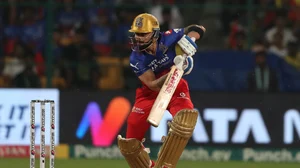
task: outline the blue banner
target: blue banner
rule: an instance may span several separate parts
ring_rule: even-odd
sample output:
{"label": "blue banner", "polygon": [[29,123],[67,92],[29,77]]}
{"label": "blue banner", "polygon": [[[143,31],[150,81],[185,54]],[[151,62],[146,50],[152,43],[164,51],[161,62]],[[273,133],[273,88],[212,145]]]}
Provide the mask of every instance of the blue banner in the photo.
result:
{"label": "blue banner", "polygon": [[[210,51],[206,52],[200,52],[194,56],[194,68],[191,74],[184,77],[189,81],[190,90],[211,91],[229,91],[234,92],[247,91],[248,84],[247,79],[250,72],[254,70],[255,64],[255,57],[253,53],[249,51]],[[267,62],[270,68],[275,71],[278,78],[278,82],[281,91],[300,91],[300,71],[288,64],[282,59],[275,55],[267,55]]]}

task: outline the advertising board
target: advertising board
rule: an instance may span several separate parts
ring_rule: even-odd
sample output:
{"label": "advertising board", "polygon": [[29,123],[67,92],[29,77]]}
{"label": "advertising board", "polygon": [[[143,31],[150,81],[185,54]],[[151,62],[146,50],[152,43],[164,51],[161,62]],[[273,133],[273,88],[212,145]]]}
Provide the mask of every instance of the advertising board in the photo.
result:
{"label": "advertising board", "polygon": [[[230,94],[224,93],[202,93],[192,92],[191,96],[196,109],[199,111],[199,115],[195,130],[191,139],[188,145],[228,146],[251,147],[297,147],[300,138],[300,95],[292,94],[256,94],[234,93]],[[134,92],[106,92],[92,93],[80,92],[76,93],[68,92],[61,95],[62,102],[61,111],[66,112],[61,115],[65,122],[61,124],[66,134],[62,135],[61,139],[63,143],[80,144],[93,144],[94,146],[107,147],[116,144],[116,136],[119,134],[125,136],[126,132],[126,117],[133,106],[134,96]],[[167,122],[173,120],[167,110],[158,128],[151,127],[145,136],[146,138],[145,145],[161,144],[161,137],[167,134],[168,128]]]}
{"label": "advertising board", "polygon": [[[55,100],[55,120],[56,124],[55,135],[55,144],[59,143],[59,105],[59,90],[53,89],[0,89],[0,145],[30,145],[30,104],[31,100],[39,99],[43,100],[46,99]],[[35,109],[36,112],[35,117],[36,129],[35,140],[36,144],[40,144],[40,104],[36,104]],[[46,115],[45,119],[46,123],[46,128],[45,132],[46,136],[46,145],[50,145],[50,105],[46,103]]]}

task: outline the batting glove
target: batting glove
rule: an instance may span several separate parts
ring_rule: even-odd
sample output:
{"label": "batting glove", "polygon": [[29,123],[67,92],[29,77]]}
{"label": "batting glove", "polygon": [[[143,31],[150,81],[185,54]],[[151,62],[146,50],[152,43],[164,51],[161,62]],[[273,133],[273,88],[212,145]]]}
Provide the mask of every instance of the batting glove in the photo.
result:
{"label": "batting glove", "polygon": [[192,70],[194,65],[193,64],[193,57],[191,56],[187,56],[184,62],[183,68],[184,72],[184,75],[186,75],[190,74]]}
{"label": "batting glove", "polygon": [[184,74],[182,75],[186,75],[190,74],[191,70],[192,72],[193,66],[193,60],[192,56],[188,56],[186,57],[179,55],[174,58],[174,63],[178,69],[180,69],[184,71]]}
{"label": "batting glove", "polygon": [[196,53],[197,49],[197,45],[196,44],[189,36],[185,35],[178,41],[178,44],[182,49],[188,56],[192,56]]}

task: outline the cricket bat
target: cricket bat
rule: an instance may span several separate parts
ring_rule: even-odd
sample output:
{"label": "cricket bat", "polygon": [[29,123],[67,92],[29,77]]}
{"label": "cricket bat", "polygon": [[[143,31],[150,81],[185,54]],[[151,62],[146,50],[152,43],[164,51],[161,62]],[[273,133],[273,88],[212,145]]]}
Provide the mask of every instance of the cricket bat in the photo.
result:
{"label": "cricket bat", "polygon": [[[182,70],[184,59],[185,61],[186,55],[182,55],[184,56],[176,56],[174,60],[175,64],[175,65],[172,66],[167,78],[162,87],[153,105],[149,115],[147,119],[147,122],[151,124],[152,126],[157,127],[158,127],[161,120],[165,111],[166,110],[173,95],[182,76],[184,72],[183,68]],[[195,41],[195,38],[192,38],[193,41]]]}
{"label": "cricket bat", "polygon": [[148,122],[153,126],[157,128],[169,103],[173,95],[182,76],[184,71],[182,69],[178,69],[176,66],[172,66],[171,70],[158,95],[147,119],[147,123]]}

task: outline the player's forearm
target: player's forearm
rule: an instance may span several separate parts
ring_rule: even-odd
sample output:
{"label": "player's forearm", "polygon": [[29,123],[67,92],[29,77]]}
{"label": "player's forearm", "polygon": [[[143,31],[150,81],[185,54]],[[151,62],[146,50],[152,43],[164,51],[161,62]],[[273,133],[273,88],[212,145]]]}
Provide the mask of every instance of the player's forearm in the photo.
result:
{"label": "player's forearm", "polygon": [[192,38],[193,37],[197,40],[201,38],[202,38],[202,37],[206,31],[206,29],[202,26],[194,24],[189,26],[185,28],[184,27],[184,31],[186,35]]}
{"label": "player's forearm", "polygon": [[200,39],[200,35],[196,32],[192,31],[193,32],[190,32],[186,35],[189,36],[191,38],[195,38],[196,40]]}
{"label": "player's forearm", "polygon": [[167,79],[168,73],[166,74],[155,80],[154,80],[149,88],[154,91],[158,91],[156,92],[160,91],[160,90],[162,87],[166,79]]}
{"label": "player's forearm", "polygon": [[167,79],[168,73],[164,75],[158,79],[157,80],[157,85],[160,89],[162,87],[166,79]]}

